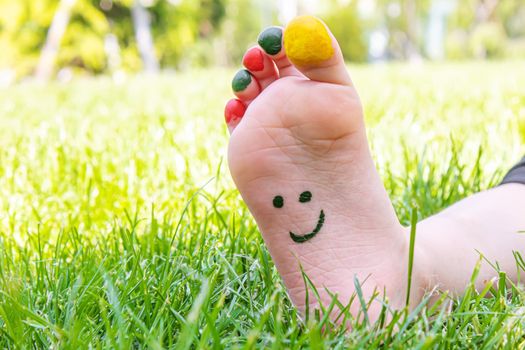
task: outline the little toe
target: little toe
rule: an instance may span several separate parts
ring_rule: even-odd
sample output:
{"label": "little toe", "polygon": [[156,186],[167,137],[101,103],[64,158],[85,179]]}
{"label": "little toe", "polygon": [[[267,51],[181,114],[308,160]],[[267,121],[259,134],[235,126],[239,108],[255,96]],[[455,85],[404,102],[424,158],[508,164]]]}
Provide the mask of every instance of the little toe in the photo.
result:
{"label": "little toe", "polygon": [[226,104],[224,113],[225,119],[230,135],[239,123],[244,115],[246,108],[246,104],[241,101],[242,100],[236,99],[231,99]]}

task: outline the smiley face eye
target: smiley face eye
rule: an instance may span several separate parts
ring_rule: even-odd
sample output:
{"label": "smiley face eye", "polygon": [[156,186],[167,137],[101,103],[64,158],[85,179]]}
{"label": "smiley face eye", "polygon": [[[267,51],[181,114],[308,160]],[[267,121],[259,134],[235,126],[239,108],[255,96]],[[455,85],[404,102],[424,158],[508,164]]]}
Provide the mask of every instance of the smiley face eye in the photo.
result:
{"label": "smiley face eye", "polygon": [[299,202],[304,203],[311,201],[312,195],[310,191],[305,191],[301,193],[299,197]]}
{"label": "smiley face eye", "polygon": [[284,204],[284,200],[282,196],[278,195],[273,198],[273,206],[276,208],[282,208]]}

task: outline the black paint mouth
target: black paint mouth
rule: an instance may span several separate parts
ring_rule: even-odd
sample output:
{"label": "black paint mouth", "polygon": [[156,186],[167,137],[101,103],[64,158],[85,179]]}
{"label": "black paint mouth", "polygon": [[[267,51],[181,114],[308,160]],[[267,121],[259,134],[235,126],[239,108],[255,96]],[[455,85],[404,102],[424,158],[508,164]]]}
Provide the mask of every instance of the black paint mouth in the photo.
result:
{"label": "black paint mouth", "polygon": [[301,236],[297,235],[290,231],[289,233],[292,240],[297,243],[303,243],[313,238],[319,232],[322,227],[324,223],[325,217],[324,211],[322,210],[321,209],[318,221],[316,226],[312,232]]}

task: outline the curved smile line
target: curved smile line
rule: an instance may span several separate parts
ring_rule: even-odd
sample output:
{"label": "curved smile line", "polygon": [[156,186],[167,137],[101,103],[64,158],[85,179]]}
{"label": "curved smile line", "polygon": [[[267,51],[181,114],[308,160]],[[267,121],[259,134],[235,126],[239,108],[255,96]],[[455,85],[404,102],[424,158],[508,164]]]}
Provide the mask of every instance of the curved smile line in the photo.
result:
{"label": "curved smile line", "polygon": [[312,232],[301,236],[297,235],[290,231],[289,233],[292,240],[297,243],[303,243],[311,239],[319,232],[322,227],[324,223],[325,217],[323,210],[321,210],[320,213],[318,221],[316,226]]}

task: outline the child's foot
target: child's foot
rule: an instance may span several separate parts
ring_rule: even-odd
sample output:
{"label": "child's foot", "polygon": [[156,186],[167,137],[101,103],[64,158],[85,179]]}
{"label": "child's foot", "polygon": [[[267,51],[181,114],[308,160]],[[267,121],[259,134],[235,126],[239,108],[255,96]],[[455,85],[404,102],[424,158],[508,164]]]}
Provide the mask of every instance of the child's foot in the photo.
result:
{"label": "child's foot", "polygon": [[[238,99],[227,103],[225,114],[231,136],[229,147],[229,164],[234,181],[255,219],[293,301],[300,310],[305,310],[305,286],[299,264],[318,290],[325,308],[332,299],[325,289],[338,294],[341,303],[347,303],[355,291],[354,276],[361,282],[365,298],[369,299],[376,288],[382,297],[384,289],[391,305],[397,308],[404,306],[407,286],[408,234],[399,222],[373,163],[367,141],[360,99],[346,70],[339,46],[324,24],[314,17],[302,16],[293,20],[284,31],[277,27],[267,28],[259,37],[260,47],[249,49],[243,60],[246,70],[238,72],[231,84]],[[413,274],[412,301],[420,300],[423,291],[422,261],[418,260]],[[381,304],[372,302],[369,312],[370,318],[378,315]],[[310,293],[310,308],[319,307],[316,298]],[[355,315],[361,306],[355,301],[350,308]]]}

